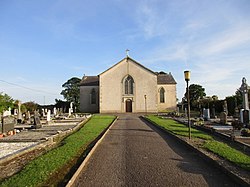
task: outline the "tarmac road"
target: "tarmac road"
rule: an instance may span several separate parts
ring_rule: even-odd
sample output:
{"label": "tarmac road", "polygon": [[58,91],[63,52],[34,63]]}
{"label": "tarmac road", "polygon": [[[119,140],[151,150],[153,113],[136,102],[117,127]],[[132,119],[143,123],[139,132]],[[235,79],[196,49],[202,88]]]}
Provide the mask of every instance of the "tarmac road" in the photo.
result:
{"label": "tarmac road", "polygon": [[210,165],[203,160],[195,153],[183,145],[177,142],[169,136],[164,133],[156,132],[154,127],[149,126],[139,119],[138,115],[130,114],[119,115],[119,118],[109,131],[103,140],[99,145],[81,172],[72,186],[138,186],[210,186],[238,186],[237,184],[219,170]]}

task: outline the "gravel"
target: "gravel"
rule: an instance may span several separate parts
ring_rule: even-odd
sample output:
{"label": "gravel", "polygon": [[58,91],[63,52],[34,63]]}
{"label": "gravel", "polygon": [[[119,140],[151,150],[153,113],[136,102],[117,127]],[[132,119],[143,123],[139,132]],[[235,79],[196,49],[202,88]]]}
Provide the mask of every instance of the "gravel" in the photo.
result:
{"label": "gravel", "polygon": [[2,159],[2,158],[18,152],[25,149],[30,147],[38,143],[36,142],[20,142],[16,143],[10,142],[12,143],[0,143],[0,159]]}

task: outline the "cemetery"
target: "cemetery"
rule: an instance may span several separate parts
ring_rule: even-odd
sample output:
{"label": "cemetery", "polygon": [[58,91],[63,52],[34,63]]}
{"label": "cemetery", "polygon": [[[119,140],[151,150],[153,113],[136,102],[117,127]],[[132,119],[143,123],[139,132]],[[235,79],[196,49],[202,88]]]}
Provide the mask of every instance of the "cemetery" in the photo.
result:
{"label": "cemetery", "polygon": [[[249,112],[248,92],[250,87],[247,85],[245,77],[244,79],[243,77],[241,86],[239,90],[242,95],[242,108],[235,107],[235,111],[233,116],[229,116],[228,108],[226,99],[223,101],[222,108],[221,112],[216,116],[214,108],[203,108],[199,115],[193,115],[190,120],[191,125],[198,128],[211,133],[216,133],[220,136],[226,139],[241,143],[245,146],[242,147],[250,147],[250,129],[249,131],[250,126],[249,121],[250,117]],[[186,115],[186,109],[183,115],[181,115],[178,112],[176,116],[175,114],[175,119],[180,122],[187,124],[188,122]]]}
{"label": "cemetery", "polygon": [[54,108],[53,113],[48,109],[42,109],[41,112],[36,111],[31,115],[29,111],[24,114],[20,114],[21,103],[19,101],[18,105],[18,109],[11,114],[11,109],[3,112],[3,116],[0,116],[0,150],[1,148],[0,156],[0,179],[6,178],[19,170],[20,165],[24,165],[32,159],[52,148],[59,142],[67,136],[78,130],[81,126],[83,122],[90,118],[91,114],[72,114],[72,103],[69,109],[69,113],[64,113],[60,112],[61,109]]}
{"label": "cemetery", "polygon": [[[0,157],[0,180],[10,177],[31,161],[39,156],[48,155],[44,153],[56,150],[61,141],[67,140],[67,137],[80,129],[83,123],[87,122],[92,115],[87,113],[78,113],[74,112],[74,107],[72,102],[70,102],[68,108],[45,107],[34,111],[21,112],[22,102],[17,102],[17,109],[12,110],[9,108],[0,115],[0,146],[1,150]],[[250,139],[249,122],[250,116],[249,112],[248,93],[249,87],[246,82],[246,78],[243,78],[240,90],[242,97],[242,108],[235,108],[235,114],[229,116],[227,100],[223,100],[221,113],[216,113],[214,107],[201,108],[199,114],[195,113],[190,116],[190,110],[188,116],[187,106],[178,107],[176,111],[167,113],[157,113],[157,116],[165,120],[171,119],[177,121],[178,123],[171,121],[171,125],[168,126],[168,122],[160,120],[154,117],[148,112],[140,114],[145,115],[145,119],[160,126],[161,124],[164,131],[166,129],[177,136],[182,141],[184,141],[199,151],[201,145],[212,152],[219,156],[216,156],[211,153],[206,152],[205,156],[216,160],[216,162],[221,162],[220,156],[224,158],[233,162],[239,162],[233,160],[227,155],[221,155],[219,150],[213,150],[214,144],[232,152],[229,154],[237,155],[238,159],[247,160],[246,164],[240,164],[239,167],[247,170],[240,170],[223,161],[223,167],[234,170],[249,183],[250,181],[246,177],[249,173],[248,159],[250,154]],[[179,124],[183,124],[187,126],[191,125],[189,139],[187,138],[186,127]],[[68,162],[67,159],[60,162]],[[52,162],[59,162],[57,159]],[[184,128],[183,132],[179,131]],[[60,148],[65,152],[64,148]],[[66,176],[66,173],[61,174]]]}

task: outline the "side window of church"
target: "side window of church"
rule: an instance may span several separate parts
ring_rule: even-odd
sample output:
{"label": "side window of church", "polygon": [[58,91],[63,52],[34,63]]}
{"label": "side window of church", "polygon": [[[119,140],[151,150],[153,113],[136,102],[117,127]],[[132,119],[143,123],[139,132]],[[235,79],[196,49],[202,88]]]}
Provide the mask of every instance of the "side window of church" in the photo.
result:
{"label": "side window of church", "polygon": [[125,88],[125,94],[133,94],[133,87],[134,81],[132,77],[130,76],[128,76],[125,80],[124,84]]}
{"label": "side window of church", "polygon": [[91,104],[96,104],[96,93],[95,89],[92,89],[91,94]]}
{"label": "side window of church", "polygon": [[160,91],[160,103],[165,103],[165,92],[164,88],[161,88]]}

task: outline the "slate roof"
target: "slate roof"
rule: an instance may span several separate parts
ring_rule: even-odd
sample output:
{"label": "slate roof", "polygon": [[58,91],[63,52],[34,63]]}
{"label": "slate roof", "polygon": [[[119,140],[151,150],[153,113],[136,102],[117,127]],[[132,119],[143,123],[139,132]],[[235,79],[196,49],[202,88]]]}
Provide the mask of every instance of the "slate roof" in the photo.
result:
{"label": "slate roof", "polygon": [[[125,57],[128,59],[132,60],[134,63],[143,68],[149,72],[156,75],[157,77],[157,83],[158,85],[165,84],[177,84],[171,73],[159,72],[154,72],[151,70],[142,65],[136,61],[129,57]],[[83,76],[83,77],[79,85],[82,86],[99,86],[99,75],[97,76]],[[124,59],[119,62],[111,67],[100,74],[101,75],[109,70],[123,61]]]}
{"label": "slate roof", "polygon": [[83,76],[83,77],[80,83],[80,86],[99,86],[99,76]]}
{"label": "slate roof", "polygon": [[158,85],[163,84],[177,84],[171,73],[160,72],[155,74],[157,74],[157,83]]}

